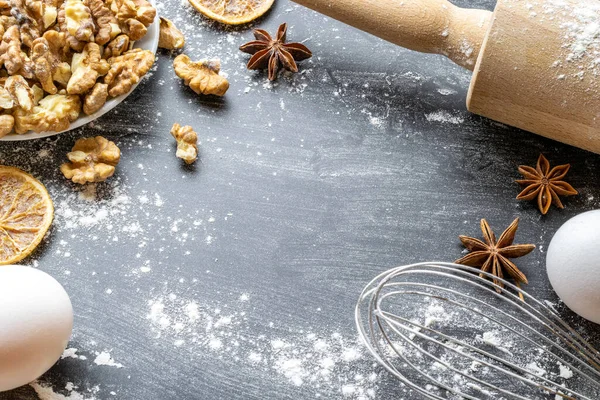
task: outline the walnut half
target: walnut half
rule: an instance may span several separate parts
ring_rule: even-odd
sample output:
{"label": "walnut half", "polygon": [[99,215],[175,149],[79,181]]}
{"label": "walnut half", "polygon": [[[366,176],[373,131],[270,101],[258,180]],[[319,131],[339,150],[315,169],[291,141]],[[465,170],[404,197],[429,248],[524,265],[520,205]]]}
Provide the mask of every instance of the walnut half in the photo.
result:
{"label": "walnut half", "polygon": [[127,51],[119,56],[110,58],[108,61],[110,65],[110,69],[104,78],[104,83],[108,84],[108,92],[111,97],[115,97],[127,93],[150,69],[154,63],[155,57],[151,51],[137,48]]}
{"label": "walnut half", "polygon": [[86,6],[82,0],[66,0],[64,10],[67,33],[79,41],[86,42],[94,41],[94,33],[95,27],[90,8]]}
{"label": "walnut half", "polygon": [[103,45],[107,43],[121,32],[116,18],[102,0],[84,0],[85,5],[89,8],[97,29],[95,36],[95,42],[99,45]]}
{"label": "walnut half", "polygon": [[110,67],[107,61],[101,58],[100,51],[100,46],[95,43],[87,43],[84,48],[82,53],[77,53],[73,55],[71,67],[72,75],[67,84],[67,93],[72,94],[84,94],[94,86],[98,77],[105,75],[109,71]]}
{"label": "walnut half", "polygon": [[[68,128],[71,122],[75,121],[78,117],[81,109],[81,102],[79,96],[73,95],[64,95],[56,94],[47,96],[39,101],[39,105],[35,106],[29,112],[19,107],[15,110],[13,115],[15,119],[15,132],[21,134],[31,130],[36,132],[53,131],[57,132],[62,131]],[[33,95],[35,96],[35,89]]]}
{"label": "walnut half", "polygon": [[33,62],[35,75],[46,92],[53,94],[57,93],[58,89],[54,83],[56,81],[65,87],[71,76],[71,67],[67,61],[68,46],[66,34],[52,30],[49,30],[41,37],[34,41],[31,53],[31,58]]}
{"label": "walnut half", "polygon": [[85,138],[77,140],[71,152],[66,155],[70,162],[61,165],[60,170],[67,179],[71,179],[74,183],[83,184],[87,182],[102,182],[114,174],[116,165],[120,162],[120,150],[114,143],[101,136]]}
{"label": "walnut half", "polygon": [[197,139],[197,135],[191,126],[185,126],[181,127],[179,123],[174,123],[170,132],[177,142],[177,147],[176,156],[184,160],[187,164],[191,164],[195,162],[198,156]]}
{"label": "walnut half", "polygon": [[18,25],[13,25],[8,28],[2,37],[2,41],[0,44],[0,66],[4,66],[8,72],[9,75],[14,75],[20,72],[20,71],[24,66],[26,61],[25,56],[21,49],[20,31]]}
{"label": "walnut half", "polygon": [[220,60],[203,60],[196,62],[191,61],[187,55],[181,54],[174,59],[174,70],[179,77],[184,80],[185,84],[190,86],[191,89],[198,94],[224,96],[229,87],[227,79],[219,74],[220,68]]}
{"label": "walnut half", "polygon": [[129,36],[130,40],[135,41],[141,39],[147,32],[147,27],[154,21],[156,14],[156,9],[146,0],[111,0],[110,5],[111,10],[114,12],[123,32]]}

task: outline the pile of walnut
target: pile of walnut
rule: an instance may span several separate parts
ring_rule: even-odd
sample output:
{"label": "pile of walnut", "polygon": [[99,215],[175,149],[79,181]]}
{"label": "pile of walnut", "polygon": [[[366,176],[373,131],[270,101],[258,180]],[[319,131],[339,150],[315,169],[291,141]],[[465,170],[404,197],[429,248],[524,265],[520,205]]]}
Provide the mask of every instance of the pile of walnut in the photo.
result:
{"label": "pile of walnut", "polygon": [[[58,15],[59,22],[69,15],[69,4],[74,3],[81,7],[90,6],[91,18],[89,23],[76,26],[73,34],[69,34],[69,24],[66,31],[49,30],[44,33],[42,40],[48,40],[43,49],[39,46],[33,48],[32,54],[53,55],[44,59],[36,58],[35,68],[48,72],[43,77],[37,76],[42,89],[37,83],[30,86],[28,80],[21,74],[12,75],[5,80],[5,93],[0,92],[0,107],[9,109],[16,105],[15,116],[23,110],[36,110],[43,108],[46,117],[51,113],[67,116],[64,126],[49,125],[49,119],[37,118],[38,125],[29,124],[26,128],[19,121],[15,129],[19,134],[28,130],[62,130],[67,128],[69,123],[78,117],[81,102],[79,96],[83,94],[83,111],[87,114],[92,114],[104,104],[108,96],[115,96],[127,92],[150,68],[154,61],[153,53],[137,49],[127,50],[131,38],[144,36],[141,32],[154,18],[156,11],[152,8],[152,19],[146,7],[152,7],[143,0],[77,0],[65,0]],[[67,154],[69,162],[61,165],[60,169],[64,176],[76,183],[101,182],[112,176],[120,159],[120,149],[111,141],[98,136],[77,140],[71,152]],[[174,59],[174,71],[196,93],[223,96],[229,87],[228,80],[219,74],[220,60],[191,61],[188,56],[182,54]],[[198,158],[197,135],[190,126],[185,126],[175,123],[170,131],[177,143],[176,155],[188,164],[194,163]],[[160,17],[159,47],[167,49],[181,49],[186,42],[183,35],[169,19]],[[130,10],[130,20],[124,27],[119,23],[118,14],[110,14],[111,4],[122,4],[115,10],[120,10],[125,4],[138,8]],[[9,125],[6,134],[12,129],[12,114],[0,115],[0,129]],[[91,35],[92,40],[85,43],[80,43],[84,29]],[[102,21],[108,21],[108,32],[100,29]],[[98,9],[107,10],[108,14],[97,14]],[[79,15],[82,8],[74,11],[72,15]],[[140,25],[134,21],[145,21],[149,23]],[[111,41],[97,39],[111,37]],[[77,53],[75,46],[81,47],[81,51]],[[144,14],[148,18],[136,19]],[[103,49],[99,44],[109,44]],[[54,83],[64,87],[59,90]],[[61,17],[64,7],[67,13]],[[112,34],[113,30],[119,31],[117,35]],[[69,66],[67,54],[71,59]],[[8,61],[2,61],[6,67]]]}
{"label": "pile of walnut", "polygon": [[89,115],[100,109],[109,97],[114,97],[127,93],[149,70],[154,62],[154,54],[150,51],[130,48],[134,41],[141,39],[156,16],[156,9],[147,0],[0,0],[0,82],[0,137],[13,131],[20,134],[30,131],[64,131],[79,115],[81,111]]}

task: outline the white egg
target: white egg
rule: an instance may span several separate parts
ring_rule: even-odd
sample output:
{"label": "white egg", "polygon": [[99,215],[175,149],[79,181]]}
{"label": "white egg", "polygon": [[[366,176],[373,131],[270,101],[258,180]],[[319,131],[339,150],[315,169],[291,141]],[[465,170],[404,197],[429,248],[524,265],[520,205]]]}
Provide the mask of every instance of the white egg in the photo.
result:
{"label": "white egg", "polygon": [[0,392],[15,388],[33,381],[49,369],[60,357],[68,343],[73,323],[73,311],[69,297],[61,285],[53,278],[44,272],[30,267],[20,266],[0,266]]}
{"label": "white egg", "polygon": [[553,288],[557,294],[569,308],[581,316],[593,322],[600,323],[600,209],[581,214],[567,221],[555,234],[548,248],[546,260],[548,277]]}

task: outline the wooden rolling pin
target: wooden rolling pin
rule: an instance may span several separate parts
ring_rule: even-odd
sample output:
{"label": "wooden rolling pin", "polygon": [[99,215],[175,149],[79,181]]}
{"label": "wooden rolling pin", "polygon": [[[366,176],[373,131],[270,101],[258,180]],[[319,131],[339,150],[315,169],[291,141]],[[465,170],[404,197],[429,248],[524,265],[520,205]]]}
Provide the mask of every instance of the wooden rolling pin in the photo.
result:
{"label": "wooden rolling pin", "polygon": [[489,11],[459,8],[443,0],[293,0],[298,3],[394,43],[416,51],[445,55],[459,65],[473,71],[467,98],[467,108],[471,112],[581,148],[600,153],[600,2],[596,0],[527,0],[499,0],[493,13]]}

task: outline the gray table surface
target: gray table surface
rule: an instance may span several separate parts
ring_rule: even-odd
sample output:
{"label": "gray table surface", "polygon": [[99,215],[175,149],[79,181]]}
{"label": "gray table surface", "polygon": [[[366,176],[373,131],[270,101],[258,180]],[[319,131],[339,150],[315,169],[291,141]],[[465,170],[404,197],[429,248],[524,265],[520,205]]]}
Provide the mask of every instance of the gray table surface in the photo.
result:
{"label": "gray table surface", "polygon": [[[412,398],[362,350],[354,327],[353,310],[360,291],[373,276],[393,266],[429,260],[452,261],[463,254],[457,234],[479,235],[479,218],[486,217],[498,232],[518,216],[522,219],[516,241],[537,244],[537,250],[517,262],[530,279],[527,290],[539,298],[557,302],[545,273],[545,250],[555,230],[571,216],[600,207],[600,157],[469,113],[464,106],[470,74],[440,56],[419,54],[397,47],[284,0],[278,0],[272,11],[255,25],[274,32],[280,22],[289,22],[289,40],[302,41],[315,53],[295,75],[283,74],[275,84],[268,84],[265,73],[245,70],[246,56],[236,48],[252,38],[251,26],[232,29],[208,22],[182,1],[159,3],[159,12],[175,21],[188,37],[185,52],[193,58],[219,57],[232,85],[224,98],[198,97],[173,75],[171,52],[160,51],[154,70],[126,101],[91,125],[53,138],[17,143],[0,143],[0,163],[25,168],[47,185],[56,205],[55,224],[35,255],[24,262],[52,274],[64,285],[74,304],[75,324],[69,354],[39,380],[49,399],[207,399]],[[572,163],[568,179],[581,194],[565,200],[566,208],[541,216],[532,203],[517,202],[517,164],[534,164],[541,151],[554,163]],[[116,175],[105,183],[81,187],[66,180],[57,169],[77,138],[103,134],[123,150]],[[168,131],[174,122],[193,125],[200,137],[200,161],[190,168],[174,156],[175,144]],[[1,394],[0,399],[36,399],[33,386]],[[587,335],[597,328],[564,311],[570,322]],[[459,5],[491,9],[494,2],[474,0]]]}

